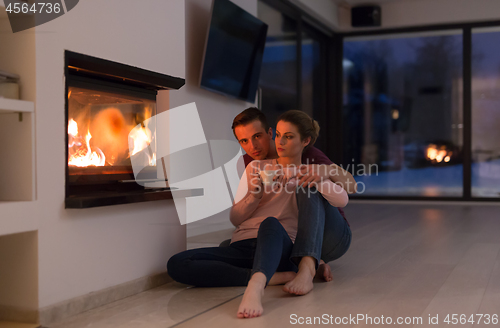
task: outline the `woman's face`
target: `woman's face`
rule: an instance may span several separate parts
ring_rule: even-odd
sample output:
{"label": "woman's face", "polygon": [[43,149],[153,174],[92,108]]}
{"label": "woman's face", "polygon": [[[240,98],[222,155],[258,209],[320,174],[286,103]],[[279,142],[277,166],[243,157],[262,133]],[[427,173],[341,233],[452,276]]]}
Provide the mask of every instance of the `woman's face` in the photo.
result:
{"label": "woman's face", "polygon": [[303,149],[310,143],[310,138],[307,138],[303,141],[301,141],[301,137],[296,126],[291,123],[283,121],[278,121],[276,128],[276,139],[275,137],[276,150],[279,157],[290,157],[301,156]]}

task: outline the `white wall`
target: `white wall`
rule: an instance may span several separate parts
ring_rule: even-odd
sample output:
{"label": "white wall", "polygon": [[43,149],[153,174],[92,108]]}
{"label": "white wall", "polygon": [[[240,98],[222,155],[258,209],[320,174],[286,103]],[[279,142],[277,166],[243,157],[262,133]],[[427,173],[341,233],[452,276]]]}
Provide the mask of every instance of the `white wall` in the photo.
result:
{"label": "white wall", "polygon": [[38,245],[36,232],[28,232],[24,233],[12,234],[0,237],[0,321],[9,321],[36,322],[37,318],[38,303],[37,264],[37,249]]}
{"label": "white wall", "polygon": [[[382,24],[381,28],[391,28],[452,23],[473,22],[500,19],[500,1],[496,0],[417,0],[413,1],[392,1],[381,4],[382,18]],[[351,27],[350,10],[340,7],[339,10],[340,31],[357,31],[363,29]]]}
{"label": "white wall", "polygon": [[337,30],[339,26],[339,18],[338,7],[333,0],[289,0],[294,4],[333,30]]}
{"label": "white wall", "polygon": [[185,77],[185,65],[184,0],[172,0],[126,1],[120,0],[83,0],[72,10],[63,16],[36,28],[36,119],[38,200],[32,204],[27,204],[24,212],[15,215],[33,215],[39,217],[39,307],[44,307],[65,300],[163,271],[169,257],[185,248],[185,226],[180,226],[175,208],[172,201],[160,201],[76,210],[64,210],[65,161],[64,90],[64,49],[103,58],[178,77]]}
{"label": "white wall", "polygon": [[[232,119],[240,112],[253,104],[214,93],[200,88],[199,84],[200,72],[210,16],[211,4],[212,0],[185,0],[186,12],[186,84],[180,91],[171,93],[170,103],[172,108],[173,107],[191,102],[196,102],[207,140],[221,139],[234,140],[234,136],[231,129]],[[257,12],[257,0],[235,0],[234,3],[256,16]]]}
{"label": "white wall", "polygon": [[[253,104],[220,95],[200,88],[199,84],[200,72],[210,16],[212,0],[186,0],[186,84],[180,91],[170,93],[170,103],[172,107],[192,102],[196,103],[207,140],[235,140],[231,127],[234,117],[243,110]],[[215,230],[219,230],[221,226],[232,227],[229,221],[229,209],[211,217],[188,225],[188,235],[198,234],[199,231],[209,232]],[[233,2],[257,17],[257,0],[233,0]],[[202,230],[198,229],[202,225]]]}

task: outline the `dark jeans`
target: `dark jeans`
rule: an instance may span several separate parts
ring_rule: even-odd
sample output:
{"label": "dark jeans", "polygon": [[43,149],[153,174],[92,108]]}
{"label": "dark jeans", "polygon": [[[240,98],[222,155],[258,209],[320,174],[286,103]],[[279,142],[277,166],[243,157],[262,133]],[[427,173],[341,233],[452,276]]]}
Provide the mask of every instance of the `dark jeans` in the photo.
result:
{"label": "dark jeans", "polygon": [[167,269],[170,276],[176,281],[187,284],[203,287],[246,286],[253,273],[260,272],[266,275],[267,284],[275,272],[288,271],[297,272],[298,268],[290,259],[293,244],[286,231],[276,218],[269,217],[260,224],[257,238],[239,241],[232,243],[227,247],[213,247],[188,250],[172,256],[167,263]]}
{"label": "dark jeans", "polygon": [[[316,260],[316,270],[320,259],[327,263],[339,258],[346,253],[351,244],[352,234],[349,226],[337,208],[329,204],[324,198],[316,189],[298,188],[296,197],[299,211],[298,218],[298,230],[291,256],[292,260],[298,265],[301,257],[306,256],[313,256]],[[224,247],[229,246],[231,240],[226,240],[221,243],[219,247]]]}
{"label": "dark jeans", "polygon": [[351,242],[352,234],[349,226],[337,208],[329,204],[327,200],[314,188],[297,188],[296,198],[299,212],[298,217],[298,227],[297,234],[291,255],[292,260],[297,264],[303,256],[313,256],[316,260],[316,270],[321,259],[326,263],[339,258],[346,253],[350,246]]}

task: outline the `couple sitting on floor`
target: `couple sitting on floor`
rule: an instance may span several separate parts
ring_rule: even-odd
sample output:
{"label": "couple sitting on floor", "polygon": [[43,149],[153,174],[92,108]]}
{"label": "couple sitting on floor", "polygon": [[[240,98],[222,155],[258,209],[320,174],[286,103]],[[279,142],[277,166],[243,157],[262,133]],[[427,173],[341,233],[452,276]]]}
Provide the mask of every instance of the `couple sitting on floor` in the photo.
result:
{"label": "couple sitting on floor", "polygon": [[[225,246],[187,250],[171,257],[167,265],[169,275],[178,282],[201,287],[247,286],[237,314],[241,318],[257,317],[263,313],[261,299],[265,286],[284,284],[283,290],[294,295],[304,295],[313,289],[313,279],[316,276],[330,282],[333,277],[328,263],[342,256],[349,248],[351,241],[351,230],[341,208],[348,203],[348,193],[355,192],[355,181],[351,175],[334,164],[319,150],[313,146],[319,131],[318,123],[303,112],[294,110],[283,113],[278,119],[276,127],[276,138],[272,141],[272,129],[268,126],[264,114],[256,108],[248,108],[234,119],[232,128],[235,136],[246,153],[244,157],[246,168],[241,180],[230,215],[230,220],[236,227],[229,245]],[[274,170],[276,174],[272,184],[263,184],[260,172],[264,170]]]}

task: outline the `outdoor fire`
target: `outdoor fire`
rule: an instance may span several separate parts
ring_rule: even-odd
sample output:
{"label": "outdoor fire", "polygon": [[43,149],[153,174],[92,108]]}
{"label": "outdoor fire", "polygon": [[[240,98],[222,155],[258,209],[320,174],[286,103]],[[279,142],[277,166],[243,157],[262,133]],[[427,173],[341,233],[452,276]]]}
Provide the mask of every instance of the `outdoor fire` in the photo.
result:
{"label": "outdoor fire", "polygon": [[427,148],[427,158],[434,163],[449,162],[453,153],[452,151],[447,150],[446,146],[438,146],[434,144],[430,144]]}
{"label": "outdoor fire", "polygon": [[[152,134],[150,130],[144,127],[137,129],[133,129],[136,124],[128,124],[123,114],[119,109],[111,107],[99,111],[88,124],[86,116],[75,119],[71,118],[68,123],[68,142],[69,152],[68,165],[80,167],[125,165],[131,156],[146,148],[151,142],[152,138]],[[86,134],[79,131],[79,125],[83,126],[87,126]],[[154,153],[150,157],[150,165],[155,165]],[[147,118],[151,116],[151,110],[146,110],[145,116]],[[129,142],[133,143],[133,151],[129,153]],[[132,129],[134,133],[129,134]],[[81,120],[81,124],[77,123]]]}

